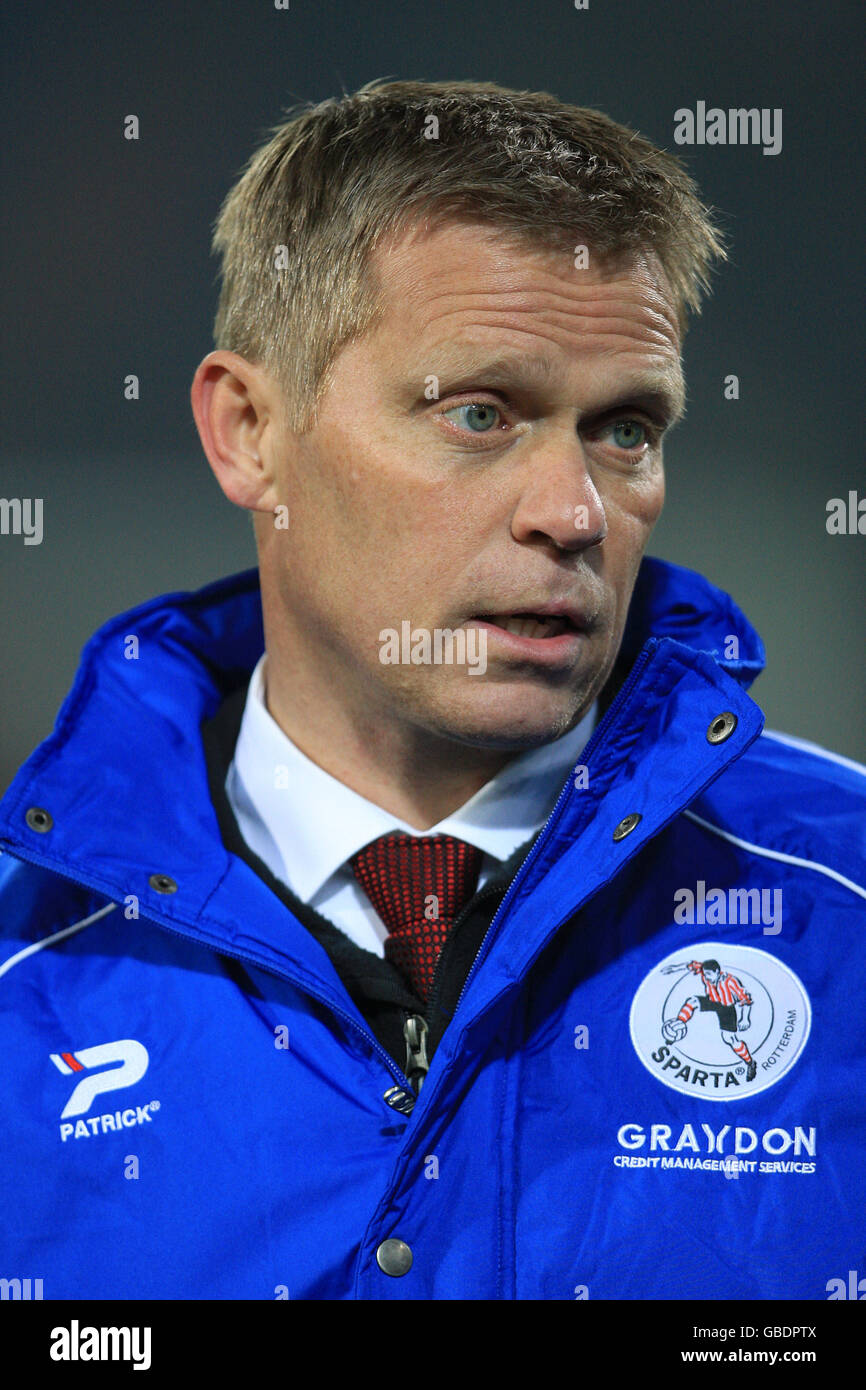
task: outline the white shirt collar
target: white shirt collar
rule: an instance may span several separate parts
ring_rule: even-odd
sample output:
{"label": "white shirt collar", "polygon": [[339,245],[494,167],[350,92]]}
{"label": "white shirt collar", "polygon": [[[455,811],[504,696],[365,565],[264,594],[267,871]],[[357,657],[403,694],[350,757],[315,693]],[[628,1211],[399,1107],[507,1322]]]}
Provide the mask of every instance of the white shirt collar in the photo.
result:
{"label": "white shirt collar", "polygon": [[252,673],[233,760],[226,779],[226,790],[238,816],[241,830],[249,846],[300,899],[308,903],[349,857],[382,834],[398,829],[414,835],[451,834],[504,862],[543,825],[596,724],[598,704],[594,704],[577,726],[560,739],[519,755],[457,810],[426,831],[420,831],[360,795],[315,764],[281,731],[265,704],[265,652]]}

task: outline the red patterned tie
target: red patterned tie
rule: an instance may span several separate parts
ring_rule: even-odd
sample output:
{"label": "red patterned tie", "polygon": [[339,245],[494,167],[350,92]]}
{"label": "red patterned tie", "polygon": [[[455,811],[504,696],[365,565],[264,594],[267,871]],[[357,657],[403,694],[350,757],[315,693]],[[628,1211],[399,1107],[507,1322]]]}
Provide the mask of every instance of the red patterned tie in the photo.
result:
{"label": "red patterned tie", "polygon": [[449,835],[415,837],[402,832],[391,832],[370,843],[350,859],[352,870],[389,932],[384,945],[385,956],[407,977],[417,995],[427,1001],[437,959],[456,917],[475,892],[483,851]]}

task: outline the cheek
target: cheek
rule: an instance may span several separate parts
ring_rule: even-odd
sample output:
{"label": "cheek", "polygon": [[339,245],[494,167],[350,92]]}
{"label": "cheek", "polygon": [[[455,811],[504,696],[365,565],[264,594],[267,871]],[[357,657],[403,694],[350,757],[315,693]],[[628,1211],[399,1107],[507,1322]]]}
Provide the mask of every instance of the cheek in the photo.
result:
{"label": "cheek", "polygon": [[649,491],[646,509],[646,524],[651,527],[656,523],[663,508],[665,499],[665,477],[663,465],[659,464],[657,475],[653,478],[653,484]]}
{"label": "cheek", "polygon": [[634,583],[652,531],[661,511],[664,499],[663,476],[660,471],[658,476],[605,502],[605,507],[608,525],[608,534],[603,547],[603,564],[610,585],[616,592],[616,605],[620,620],[624,622]]}
{"label": "cheek", "polygon": [[399,532],[406,509],[401,503],[398,489],[391,486],[381,464],[364,449],[363,443],[347,431],[330,430],[326,438],[316,440],[316,447],[304,450],[294,481],[296,530],[299,546],[322,563],[330,553],[337,567],[348,573],[364,567],[368,551],[381,556],[385,536]]}
{"label": "cheek", "polygon": [[629,486],[618,490],[605,501],[609,534],[622,537],[624,545],[638,547],[644,543],[659,517],[664,503],[664,475],[661,466],[648,477],[640,480],[633,480]]}

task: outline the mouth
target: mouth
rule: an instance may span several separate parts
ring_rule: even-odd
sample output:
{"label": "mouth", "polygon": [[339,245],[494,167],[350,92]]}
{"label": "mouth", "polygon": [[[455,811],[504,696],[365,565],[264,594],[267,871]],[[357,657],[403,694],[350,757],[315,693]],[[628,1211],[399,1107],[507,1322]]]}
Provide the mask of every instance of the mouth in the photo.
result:
{"label": "mouth", "polygon": [[503,614],[482,614],[474,621],[497,628],[518,637],[533,639],[547,640],[569,633],[576,634],[578,629],[574,621],[566,615],[551,615],[535,612],[528,611]]}
{"label": "mouth", "polygon": [[504,612],[479,614],[464,625],[478,628],[486,633],[494,652],[498,650],[500,657],[568,671],[573,670],[587,636],[588,620],[577,608],[566,604],[552,604]]}

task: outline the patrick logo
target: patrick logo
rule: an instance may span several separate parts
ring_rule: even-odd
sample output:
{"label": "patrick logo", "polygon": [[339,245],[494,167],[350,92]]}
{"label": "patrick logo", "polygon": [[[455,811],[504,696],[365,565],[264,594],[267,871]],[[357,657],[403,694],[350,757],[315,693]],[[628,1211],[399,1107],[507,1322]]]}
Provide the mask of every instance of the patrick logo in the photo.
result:
{"label": "patrick logo", "polygon": [[62,1074],[69,1075],[85,1073],[73,1090],[61,1115],[62,1119],[87,1113],[97,1095],[129,1087],[139,1081],[147,1071],[149,1058],[146,1048],[137,1040],[126,1039],[60,1054],[50,1053],[51,1059]]}

